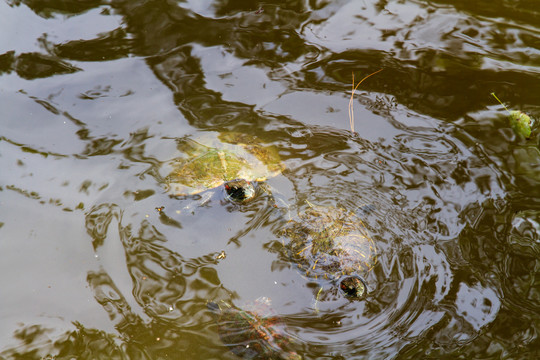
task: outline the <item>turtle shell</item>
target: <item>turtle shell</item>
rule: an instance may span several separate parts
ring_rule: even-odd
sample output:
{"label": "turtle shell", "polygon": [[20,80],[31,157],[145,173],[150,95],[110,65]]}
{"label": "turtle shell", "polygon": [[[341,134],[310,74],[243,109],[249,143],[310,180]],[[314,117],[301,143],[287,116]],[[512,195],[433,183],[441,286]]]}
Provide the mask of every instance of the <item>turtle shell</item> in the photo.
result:
{"label": "turtle shell", "polygon": [[228,346],[232,352],[241,357],[246,359],[285,360],[298,360],[303,358],[294,352],[289,352],[285,350],[290,341],[285,332],[285,326],[270,306],[270,300],[265,297],[256,300],[251,304],[246,305],[243,309],[236,308],[229,304],[224,302],[218,304],[210,301],[207,305],[209,310],[214,314],[218,327],[220,337],[224,344]]}
{"label": "turtle shell", "polygon": [[[330,279],[339,279],[345,276],[362,277],[376,264],[376,247],[361,219],[352,213],[340,208],[315,206],[311,205],[306,211],[299,216],[299,220],[290,221],[283,233],[289,239],[286,248],[289,256],[308,277]],[[352,282],[350,277],[341,287],[346,287]]]}
{"label": "turtle shell", "polygon": [[176,196],[191,195],[210,189],[218,187],[230,181],[242,179],[247,183],[255,181],[263,181],[271,177],[279,175],[284,168],[276,148],[269,146],[264,146],[256,137],[240,133],[229,132],[217,134],[211,132],[197,138],[185,137],[178,140],[179,156],[167,162],[165,167],[170,172],[163,178],[168,192]]}

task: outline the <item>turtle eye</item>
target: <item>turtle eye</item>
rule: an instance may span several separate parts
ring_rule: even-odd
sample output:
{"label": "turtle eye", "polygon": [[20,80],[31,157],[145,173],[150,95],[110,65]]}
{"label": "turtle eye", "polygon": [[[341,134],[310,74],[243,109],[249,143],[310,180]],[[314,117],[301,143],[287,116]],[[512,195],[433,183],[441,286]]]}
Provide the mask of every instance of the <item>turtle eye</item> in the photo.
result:
{"label": "turtle eye", "polygon": [[346,296],[351,297],[355,296],[356,291],[355,291],[354,287],[347,286],[347,285],[342,282],[340,285],[341,289],[345,294]]}
{"label": "turtle eye", "polygon": [[240,188],[230,188],[230,186],[227,190],[230,197],[234,200],[243,200],[244,194],[243,190]]}
{"label": "turtle eye", "polygon": [[355,276],[348,276],[341,281],[339,285],[345,296],[351,299],[361,300],[365,297],[366,293],[366,287],[364,281],[359,278]]}

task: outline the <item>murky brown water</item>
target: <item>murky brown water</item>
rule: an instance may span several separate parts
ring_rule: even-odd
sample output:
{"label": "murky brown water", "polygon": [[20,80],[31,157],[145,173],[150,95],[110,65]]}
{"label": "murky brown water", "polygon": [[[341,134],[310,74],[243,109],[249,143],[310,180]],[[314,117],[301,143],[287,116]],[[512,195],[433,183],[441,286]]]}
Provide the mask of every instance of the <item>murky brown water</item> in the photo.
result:
{"label": "murky brown water", "polygon": [[[0,267],[0,359],[235,359],[219,339],[218,329],[206,305],[208,301],[226,301],[240,307],[262,296],[271,298],[275,312],[282,316],[292,349],[306,359],[536,359],[540,354],[540,159],[538,121],[529,140],[512,132],[504,108],[489,94],[493,92],[511,108],[540,119],[540,4],[536,1],[268,1],[16,1],[0,1]],[[374,205],[374,210],[362,216],[379,250],[378,262],[365,278],[370,293],[364,301],[350,301],[332,292],[313,305],[320,283],[304,276],[280,252],[281,232],[287,217],[303,212],[308,203],[355,209],[364,204]],[[178,138],[235,131],[253,135],[278,148],[287,170],[267,182],[269,190],[242,207],[226,202],[221,189],[187,197],[171,197],[166,192],[159,169],[178,154]],[[357,80],[382,68],[380,72],[361,84],[354,97],[356,135],[349,131],[348,108],[353,73]],[[273,207],[278,198],[286,212]]]}

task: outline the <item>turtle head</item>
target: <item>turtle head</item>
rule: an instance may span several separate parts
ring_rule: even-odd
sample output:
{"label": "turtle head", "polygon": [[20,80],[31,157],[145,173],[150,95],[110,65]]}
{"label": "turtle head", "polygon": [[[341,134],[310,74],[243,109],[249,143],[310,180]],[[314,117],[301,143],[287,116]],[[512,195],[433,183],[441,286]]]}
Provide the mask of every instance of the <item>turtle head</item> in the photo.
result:
{"label": "turtle head", "polygon": [[255,197],[256,191],[255,187],[252,182],[247,181],[243,179],[237,179],[226,182],[224,185],[226,196],[228,200],[234,203],[240,204],[247,203]]}
{"label": "turtle head", "polygon": [[340,281],[339,285],[341,290],[345,295],[348,298],[355,300],[362,300],[366,295],[366,286],[364,282],[360,277],[356,276],[346,276]]}

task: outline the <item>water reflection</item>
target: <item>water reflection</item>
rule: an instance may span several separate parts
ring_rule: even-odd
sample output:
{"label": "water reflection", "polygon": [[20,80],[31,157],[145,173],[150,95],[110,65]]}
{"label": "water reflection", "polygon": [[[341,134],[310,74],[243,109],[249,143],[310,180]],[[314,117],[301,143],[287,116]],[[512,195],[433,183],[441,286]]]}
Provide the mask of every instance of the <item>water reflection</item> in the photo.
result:
{"label": "water reflection", "polygon": [[[0,139],[2,174],[1,191],[52,211],[59,209],[83,218],[100,267],[88,274],[88,283],[97,301],[109,313],[116,335],[80,325],[43,346],[50,329],[33,324],[14,333],[21,345],[2,351],[2,357],[38,358],[47,354],[144,358],[171,357],[180,352],[194,358],[227,358],[206,308],[206,300],[240,302],[263,295],[272,296],[304,358],[410,358],[453,356],[488,358],[533,356],[538,349],[538,264],[539,154],[537,134],[528,142],[513,135],[489,94],[494,91],[508,103],[538,117],[538,12],[534,3],[439,1],[431,2],[401,1],[266,2],[262,5],[233,1],[171,3],[154,0],[98,2],[7,2],[14,14],[26,6],[48,24],[88,22],[74,35],[40,27],[39,38],[0,54],[0,76],[6,79],[6,116]],[[309,201],[353,210],[362,204],[374,204],[374,211],[362,217],[378,246],[380,258],[366,279],[370,295],[360,303],[329,295],[315,314],[311,302],[319,287],[295,272],[290,262],[275,255],[280,232],[287,220],[267,192],[243,207],[226,203],[222,192],[176,198],[164,194],[159,170],[175,151],[175,139],[206,131],[234,131],[255,135],[277,148],[288,169],[269,182],[282,203],[294,210]],[[384,71],[366,81],[355,105],[361,104],[359,134],[351,134],[342,115],[352,72],[370,73],[382,67]],[[14,221],[1,220],[0,229],[12,231]],[[161,109],[170,97],[173,111]],[[45,125],[36,131],[36,117]],[[61,229],[51,238],[63,238]]]}
{"label": "water reflection", "polygon": [[[306,344],[305,352],[311,356],[322,351],[328,354],[348,353],[352,356],[360,356],[369,348],[373,356],[390,356],[403,350],[406,342],[430,338],[444,351],[452,351],[474,340],[479,332],[496,318],[501,306],[498,296],[488,284],[482,285],[477,274],[471,273],[464,279],[459,266],[461,253],[453,239],[460,237],[467,224],[460,217],[461,210],[466,206],[472,217],[479,207],[469,203],[468,193],[477,197],[486,189],[486,200],[499,190],[496,175],[485,171],[482,162],[472,163],[473,155],[463,145],[443,134],[452,130],[449,126],[435,142],[427,136],[433,129],[419,125],[407,127],[391,144],[377,146],[346,133],[330,134],[311,127],[309,136],[295,139],[298,149],[289,151],[289,158],[304,158],[302,166],[292,167],[284,172],[285,186],[278,188],[291,207],[296,207],[307,200],[355,208],[362,203],[374,204],[375,210],[363,219],[373,235],[381,254],[375,268],[366,276],[370,294],[364,302],[350,302],[340,297],[324,298],[320,306],[320,313],[315,312],[302,293],[310,292],[312,297],[318,290],[306,279],[302,285],[295,277],[285,281],[283,291],[293,290],[299,296],[288,305],[296,311],[286,318],[294,334]],[[216,263],[215,254],[192,263],[193,271],[201,271],[206,265],[215,278],[203,287],[203,293],[189,292],[192,273],[185,272],[183,254],[192,251],[217,251],[232,242],[243,248],[253,234],[266,247],[273,248],[287,219],[286,213],[275,208],[273,199],[261,197],[246,207],[228,208],[221,200],[224,194],[216,191],[209,202],[194,207],[194,212],[174,212],[193,199],[179,199],[150,195],[122,208],[105,205],[99,206],[87,216],[87,226],[97,250],[106,235],[105,227],[93,224],[108,224],[115,213],[122,219],[118,237],[126,254],[126,266],[133,283],[133,297],[148,316],[197,323],[199,319],[193,305],[215,297],[213,288],[221,284],[212,265]],[[227,217],[221,225],[214,223],[211,233],[203,234],[207,222],[196,223],[202,219],[221,219],[226,211]],[[214,231],[237,226],[237,234],[229,232],[217,237]],[[180,224],[190,224],[181,228],[161,219],[165,214]],[[323,150],[313,151],[306,141],[321,145]],[[287,272],[287,267],[277,264],[272,272]],[[336,199],[336,194],[345,193],[349,196]],[[480,221],[478,213],[470,222]],[[477,187],[469,179],[479,179]],[[232,285],[243,291],[240,283]],[[163,206],[162,210],[156,211],[157,204]],[[253,275],[264,277],[264,271]],[[464,175],[463,162],[468,162]],[[139,222],[148,213],[154,214]],[[277,263],[288,260],[275,258]],[[374,186],[385,191],[374,191]],[[189,242],[178,242],[179,237]],[[435,161],[447,158],[446,162]]]}
{"label": "water reflection", "polygon": [[[208,339],[214,337],[210,331],[209,316],[206,306],[209,299],[230,301],[235,298],[234,294],[222,286],[215,268],[218,257],[216,252],[198,258],[188,259],[164,246],[168,239],[146,220],[141,221],[137,229],[132,227],[136,224],[122,225],[121,211],[116,205],[101,205],[88,214],[86,227],[98,252],[101,241],[106,237],[112,217],[118,221],[118,235],[125,253],[125,261],[126,269],[132,282],[131,294],[136,304],[136,309],[132,309],[108,273],[103,271],[88,273],[88,280],[97,300],[109,314],[119,333],[147,357],[169,356],[180,351],[186,355],[199,345],[207,344]],[[205,350],[206,356],[215,357],[218,353],[209,353]],[[132,357],[139,358],[130,351],[125,351]]]}

